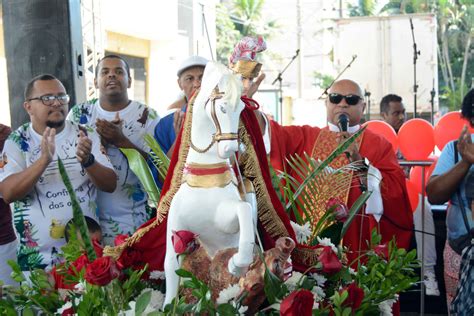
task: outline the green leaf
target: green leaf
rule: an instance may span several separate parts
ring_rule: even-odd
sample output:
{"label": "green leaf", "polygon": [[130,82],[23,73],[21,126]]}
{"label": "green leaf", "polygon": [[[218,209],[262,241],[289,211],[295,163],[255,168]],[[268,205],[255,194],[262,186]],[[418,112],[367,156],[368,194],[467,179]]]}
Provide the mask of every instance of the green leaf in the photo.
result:
{"label": "green leaf", "polygon": [[120,148],[120,149],[126,157],[129,163],[130,168],[139,179],[143,187],[148,194],[149,198],[148,201],[152,203],[154,207],[157,207],[160,197],[160,191],[157,187],[151,172],[147,163],[141,154],[137,150],[133,149],[124,148]]}
{"label": "green leaf", "polygon": [[135,314],[138,316],[143,314],[141,313],[143,313],[150,302],[151,298],[151,291],[147,291],[143,293],[136,299]]}
{"label": "green leaf", "polygon": [[271,305],[277,301],[278,295],[280,293],[280,289],[282,282],[278,277],[267,268],[266,268],[264,276],[264,289],[267,299]]}
{"label": "green leaf", "polygon": [[22,314],[24,316],[34,316],[34,312],[33,311],[30,307],[27,307],[23,309]]}
{"label": "green leaf", "polygon": [[183,269],[179,269],[175,271],[176,274],[181,277],[186,278],[192,278],[193,276],[194,275],[190,272]]}
{"label": "green leaf", "polygon": [[372,192],[367,191],[362,194],[359,197],[354,203],[350,209],[348,217],[344,223],[344,224],[341,231],[341,239],[343,238],[353,220],[360,209],[366,202],[370,196]]}
{"label": "green leaf", "polygon": [[72,206],[73,210],[73,218],[74,224],[78,227],[82,237],[87,255],[88,258],[91,262],[96,259],[96,254],[91,241],[88,228],[81,208],[77,198],[75,192],[74,188],[73,188],[61,158],[58,157],[58,166],[62,180],[63,181],[71,199]]}
{"label": "green leaf", "polygon": [[221,304],[217,307],[217,311],[219,314],[220,315],[226,315],[231,316],[235,315],[239,312],[230,304],[226,303],[227,304]]}

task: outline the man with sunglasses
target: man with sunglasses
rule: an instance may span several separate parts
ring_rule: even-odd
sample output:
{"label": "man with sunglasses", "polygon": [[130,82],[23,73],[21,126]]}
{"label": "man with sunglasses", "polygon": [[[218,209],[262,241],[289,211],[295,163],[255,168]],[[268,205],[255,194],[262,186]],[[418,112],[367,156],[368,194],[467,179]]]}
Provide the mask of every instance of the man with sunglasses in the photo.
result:
{"label": "man with sunglasses", "polygon": [[[74,123],[65,120],[69,98],[62,83],[52,75],[45,74],[33,78],[26,87],[24,107],[30,117],[31,122],[25,124],[12,133],[6,141],[2,156],[4,165],[0,172],[0,192],[7,203],[11,203],[11,208],[14,215],[14,224],[19,237],[18,262],[23,272],[36,268],[44,269],[57,263],[57,252],[65,243],[64,233],[65,225],[73,217],[70,197],[60,175],[58,163],[59,158],[63,163],[84,214],[97,220],[96,205],[97,188],[111,193],[116,187],[116,176],[112,166],[105,155],[101,153],[99,137],[92,131],[87,132]],[[9,269],[3,261],[0,269]]]}
{"label": "man with sunglasses", "polygon": [[[372,191],[370,198],[360,212],[360,216],[356,216],[345,236],[343,242],[350,250],[349,256],[349,262],[357,258],[362,250],[366,249],[372,228],[377,227],[382,235],[382,242],[388,242],[395,236],[398,246],[407,248],[410,242],[413,220],[405,185],[405,178],[389,142],[382,137],[368,130],[364,131],[347,149],[346,152],[332,161],[330,166],[336,169],[340,168],[350,163],[358,164],[358,170],[353,171],[351,182],[338,192],[334,192],[334,196],[351,207],[360,195],[366,190]],[[292,176],[297,176],[288,164],[287,159],[296,154],[302,157],[306,153],[316,159],[324,160],[342,143],[352,134],[360,130],[360,123],[366,106],[361,89],[358,84],[350,80],[340,80],[335,82],[330,89],[326,104],[328,126],[322,129],[310,126],[280,126],[277,122],[271,121],[271,152],[270,157],[272,166],[278,170],[288,170]],[[324,211],[327,201],[322,198],[318,202]],[[343,121],[347,122],[346,132],[341,130]],[[340,184],[328,184],[334,187]]]}

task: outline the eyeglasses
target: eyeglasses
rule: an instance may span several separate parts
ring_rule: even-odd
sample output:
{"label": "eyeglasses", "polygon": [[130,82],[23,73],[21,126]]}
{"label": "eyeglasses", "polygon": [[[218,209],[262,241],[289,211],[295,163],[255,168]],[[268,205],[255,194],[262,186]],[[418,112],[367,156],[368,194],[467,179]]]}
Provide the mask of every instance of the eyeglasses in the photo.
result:
{"label": "eyeglasses", "polygon": [[329,96],[329,101],[334,104],[339,104],[344,98],[348,105],[356,105],[362,98],[361,96],[349,94],[350,95],[343,95],[336,93],[330,93]]}
{"label": "eyeglasses", "polygon": [[69,103],[70,99],[70,96],[66,94],[57,96],[51,95],[44,95],[39,97],[27,99],[27,101],[37,100],[41,100],[43,104],[47,106],[51,106],[54,104],[55,100],[58,100],[61,105],[65,105]]}

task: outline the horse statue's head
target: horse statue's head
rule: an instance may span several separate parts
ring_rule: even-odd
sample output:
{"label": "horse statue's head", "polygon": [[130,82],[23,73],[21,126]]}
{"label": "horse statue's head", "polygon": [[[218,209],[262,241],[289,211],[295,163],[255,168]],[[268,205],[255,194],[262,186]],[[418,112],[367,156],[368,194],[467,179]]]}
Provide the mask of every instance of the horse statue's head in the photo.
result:
{"label": "horse statue's head", "polygon": [[[205,111],[207,117],[213,129],[213,137],[210,146],[217,142],[217,152],[220,158],[225,159],[229,158],[232,154],[238,150],[238,128],[240,115],[245,105],[240,99],[242,91],[242,82],[240,76],[235,74],[229,69],[220,63],[210,62],[206,66],[199,94],[196,98],[194,109],[195,115],[199,111]],[[206,152],[211,146],[200,149],[193,145],[193,149],[199,152]],[[197,132],[204,133],[205,128],[200,124],[201,129]],[[193,134],[193,142],[195,138]]]}

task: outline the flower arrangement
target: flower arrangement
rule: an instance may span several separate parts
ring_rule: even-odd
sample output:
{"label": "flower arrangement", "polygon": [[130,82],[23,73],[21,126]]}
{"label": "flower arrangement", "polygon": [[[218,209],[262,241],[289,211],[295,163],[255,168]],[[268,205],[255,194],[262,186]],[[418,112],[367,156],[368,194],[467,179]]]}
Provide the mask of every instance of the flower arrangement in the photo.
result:
{"label": "flower arrangement", "polygon": [[[382,237],[373,231],[368,249],[353,262],[347,262],[347,250],[340,245],[345,232],[358,210],[367,200],[370,193],[363,194],[350,210],[339,200],[329,195],[323,211],[316,218],[313,212],[312,188],[321,190],[327,177],[333,177],[339,181],[346,181],[343,170],[328,170],[328,161],[318,162],[306,157],[294,157],[293,166],[301,171],[302,179],[293,179],[287,174],[279,175],[286,179],[287,186],[279,191],[284,193],[281,199],[296,221],[292,224],[299,242],[313,247],[319,262],[303,273],[286,271],[281,279],[265,266],[262,284],[266,301],[256,312],[268,315],[390,315],[392,306],[397,301],[399,293],[409,288],[417,281],[413,270],[418,266],[415,252],[397,248],[394,241],[384,244],[380,243]],[[184,314],[235,315],[249,313],[250,307],[244,304],[247,293],[235,284],[220,291],[216,299],[212,299],[212,288],[184,268],[176,271],[182,280],[180,289],[172,303],[164,306],[163,271],[148,271],[146,264],[140,264],[140,253],[126,250],[117,260],[102,256],[101,247],[91,241],[79,205],[75,202],[75,196],[61,162],[59,162],[62,176],[73,202],[74,222],[81,235],[79,239],[74,232],[70,241],[63,249],[65,262],[48,273],[42,270],[31,271],[28,279],[16,263],[10,262],[15,280],[23,283],[18,287],[4,287],[4,299],[0,300],[0,315],[16,315],[19,311],[26,315],[32,315],[38,312],[48,315],[178,315]],[[187,256],[199,250],[199,236],[187,231],[175,231],[173,235],[173,245],[180,256]],[[158,200],[159,192],[150,181],[150,175],[145,162],[140,161],[135,171],[148,191],[154,190],[153,199]],[[155,161],[162,160],[166,162],[165,156],[159,153],[154,155]],[[116,245],[123,243],[128,236],[117,236]],[[141,160],[141,156],[128,152],[129,159]],[[190,292],[194,299],[191,304],[185,294]],[[258,255],[263,258],[264,254],[260,251]],[[163,169],[161,162],[158,169]]]}

